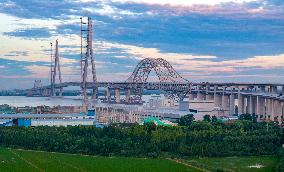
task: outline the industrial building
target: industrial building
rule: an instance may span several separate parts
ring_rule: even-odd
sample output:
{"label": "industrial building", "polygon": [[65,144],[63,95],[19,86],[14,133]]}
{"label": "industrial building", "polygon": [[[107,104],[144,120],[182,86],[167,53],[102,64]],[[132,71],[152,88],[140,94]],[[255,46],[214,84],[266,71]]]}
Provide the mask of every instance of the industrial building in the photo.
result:
{"label": "industrial building", "polygon": [[96,117],[95,113],[89,113],[87,114],[0,114],[0,126],[67,126],[86,125],[95,125],[96,123]]}

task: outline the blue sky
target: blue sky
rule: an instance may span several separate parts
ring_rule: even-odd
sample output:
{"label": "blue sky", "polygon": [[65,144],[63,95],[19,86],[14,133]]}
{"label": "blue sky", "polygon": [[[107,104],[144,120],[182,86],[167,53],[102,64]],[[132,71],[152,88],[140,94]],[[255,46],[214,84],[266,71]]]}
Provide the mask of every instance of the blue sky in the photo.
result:
{"label": "blue sky", "polygon": [[0,0],[0,81],[5,84],[0,84],[0,89],[17,88],[30,88],[33,84],[33,80],[40,78],[46,85],[49,80],[49,43],[58,39],[60,46],[60,56],[64,81],[79,81],[79,73],[80,16],[91,16],[94,23],[94,47],[98,79],[102,81],[125,81],[140,60],[147,57],[154,58],[163,58],[169,61],[178,72],[190,81],[246,82],[284,82],[284,0],[176,0],[72,0]]}

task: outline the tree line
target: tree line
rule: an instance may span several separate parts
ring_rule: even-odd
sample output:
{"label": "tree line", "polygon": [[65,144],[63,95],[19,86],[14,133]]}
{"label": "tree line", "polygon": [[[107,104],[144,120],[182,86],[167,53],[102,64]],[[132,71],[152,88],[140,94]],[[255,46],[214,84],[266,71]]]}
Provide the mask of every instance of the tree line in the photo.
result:
{"label": "tree line", "polygon": [[215,120],[197,122],[193,121],[189,115],[179,120],[179,126],[175,127],[159,126],[149,123],[144,125],[132,124],[116,124],[101,128],[97,128],[93,126],[79,126],[57,127],[39,126],[41,127],[0,127],[0,146],[15,148],[60,152],[88,154],[93,155],[150,157],[167,156],[225,156],[248,155],[268,155],[277,154],[284,141],[282,129],[273,123],[258,123],[247,120],[242,120],[226,123],[219,122]]}

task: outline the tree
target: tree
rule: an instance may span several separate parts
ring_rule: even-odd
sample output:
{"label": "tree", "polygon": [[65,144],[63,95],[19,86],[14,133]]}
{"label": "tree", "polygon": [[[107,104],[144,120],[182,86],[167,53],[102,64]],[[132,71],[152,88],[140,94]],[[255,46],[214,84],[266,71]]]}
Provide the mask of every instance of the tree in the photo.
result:
{"label": "tree", "polygon": [[153,122],[149,122],[145,124],[145,126],[148,133],[149,131],[149,133],[156,130],[157,129],[157,125]]}
{"label": "tree", "polygon": [[194,118],[193,114],[189,114],[184,116],[183,116],[177,121],[179,125],[184,126],[190,126],[194,120]]}
{"label": "tree", "polygon": [[[222,156],[245,155],[277,155],[283,159],[279,164],[278,169],[283,171],[284,149],[277,150],[284,144],[283,134],[280,127],[274,123],[256,123],[246,120],[239,120],[227,123],[217,122],[193,121],[193,115],[185,115],[179,121],[179,125],[189,125],[184,127],[175,127],[157,126],[153,123],[148,123],[144,125],[137,125],[120,124],[97,128],[94,126],[82,126],[54,127],[43,126],[35,127],[0,127],[0,147],[22,148],[58,152],[75,153],[95,155],[104,155],[148,157],[158,157],[161,155],[178,156],[182,155],[187,156]],[[212,121],[216,118],[212,117]],[[266,130],[269,126],[269,131]]]}
{"label": "tree", "polygon": [[241,114],[239,117],[240,120],[246,120],[250,121],[257,122],[257,120],[256,115],[252,114],[254,115],[248,114]]}
{"label": "tree", "polygon": [[212,121],[214,123],[218,121],[218,120],[216,116],[212,116],[211,122]]}
{"label": "tree", "polygon": [[206,115],[204,116],[203,117],[203,121],[210,122],[211,122],[211,118],[210,115]]}

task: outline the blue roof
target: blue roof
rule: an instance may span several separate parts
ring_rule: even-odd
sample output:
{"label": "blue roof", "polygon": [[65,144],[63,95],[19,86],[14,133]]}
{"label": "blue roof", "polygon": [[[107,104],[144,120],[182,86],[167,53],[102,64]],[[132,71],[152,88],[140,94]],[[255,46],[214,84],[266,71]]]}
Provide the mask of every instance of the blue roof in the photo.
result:
{"label": "blue roof", "polygon": [[83,116],[87,117],[86,114],[25,114],[19,113],[21,114],[0,114],[0,119],[3,118],[1,119],[6,118],[4,119],[9,118],[64,118],[81,117],[85,117]]}

